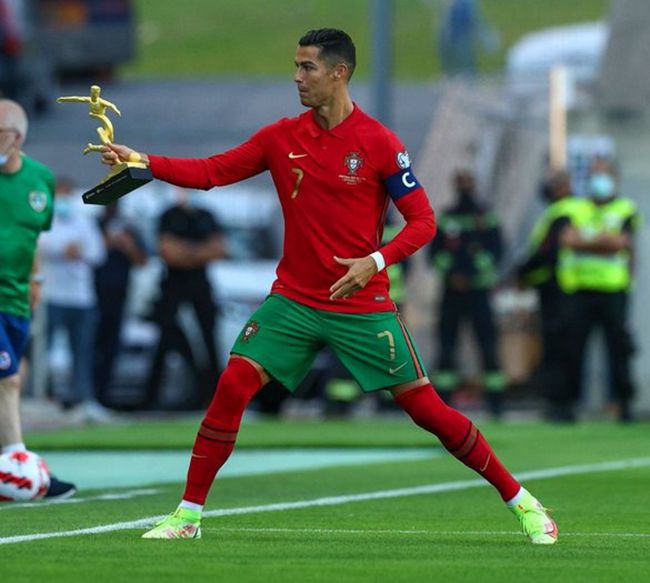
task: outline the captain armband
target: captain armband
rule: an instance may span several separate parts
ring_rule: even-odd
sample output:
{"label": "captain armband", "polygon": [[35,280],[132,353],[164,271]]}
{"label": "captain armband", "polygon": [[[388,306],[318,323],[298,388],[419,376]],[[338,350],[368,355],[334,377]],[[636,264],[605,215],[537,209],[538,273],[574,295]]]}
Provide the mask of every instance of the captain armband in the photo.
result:
{"label": "captain armband", "polygon": [[414,174],[410,166],[409,166],[400,170],[394,174],[386,178],[384,181],[387,191],[392,200],[395,202],[404,196],[416,190],[421,186]]}

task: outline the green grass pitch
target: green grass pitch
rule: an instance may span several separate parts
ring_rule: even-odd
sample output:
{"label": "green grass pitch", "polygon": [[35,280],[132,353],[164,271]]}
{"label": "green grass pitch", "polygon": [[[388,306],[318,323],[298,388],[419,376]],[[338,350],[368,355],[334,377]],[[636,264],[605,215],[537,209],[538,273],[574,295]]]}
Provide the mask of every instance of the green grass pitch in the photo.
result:
{"label": "green grass pitch", "polygon": [[[138,26],[138,58],[124,70],[131,77],[151,76],[164,77],[214,75],[287,77],[293,73],[293,53],[299,37],[308,29],[324,27],[339,27],[350,33],[358,48],[358,77],[365,78],[369,72],[371,33],[371,0],[246,0],[242,2],[227,0],[193,0],[185,7],[176,0],[137,0]],[[603,0],[481,0],[485,15],[501,36],[501,46],[496,52],[481,56],[481,72],[493,73],[502,69],[507,51],[519,38],[528,32],[547,27],[606,18],[610,1]],[[425,81],[440,74],[440,63],[436,52],[438,23],[436,7],[442,0],[393,0],[394,26],[394,69],[397,79]]]}
{"label": "green grass pitch", "polygon": [[[490,487],[465,487],[476,482],[476,475],[448,455],[423,460],[387,462],[218,479],[206,509],[212,515],[204,519],[202,541],[144,541],[139,538],[145,527],[3,544],[8,537],[89,529],[166,514],[178,501],[182,484],[161,484],[133,498],[120,498],[125,489],[81,491],[73,503],[0,506],[0,579],[9,583],[44,581],[51,583],[196,580],[252,582],[506,581],[537,579],[568,582],[643,580],[650,578],[650,513],[647,494],[650,481],[650,437],[647,424],[625,426],[603,423],[565,427],[536,424],[479,424],[503,460],[516,473],[564,467],[567,475],[527,480],[526,485],[552,510],[560,528],[560,541],[552,547],[536,547],[527,543],[513,518]],[[402,419],[360,422],[247,422],[242,429],[240,449],[291,446],[390,447],[436,447],[435,441]],[[30,447],[94,449],[123,449],[148,447],[189,449],[197,420],[170,423],[160,422],[33,435]],[[405,489],[435,484],[442,485],[442,492],[316,505],[309,500]],[[637,466],[611,471],[600,463],[636,459]],[[259,507],[301,501],[302,508],[269,511]],[[460,482],[460,489],[450,490],[443,485]],[[101,470],[119,473],[119,466]]]}

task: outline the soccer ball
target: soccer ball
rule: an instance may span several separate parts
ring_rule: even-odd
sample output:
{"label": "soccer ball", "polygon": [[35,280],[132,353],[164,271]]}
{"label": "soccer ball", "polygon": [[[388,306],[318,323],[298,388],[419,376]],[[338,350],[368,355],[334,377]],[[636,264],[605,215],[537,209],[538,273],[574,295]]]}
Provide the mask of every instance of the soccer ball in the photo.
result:
{"label": "soccer ball", "polygon": [[0,501],[27,501],[42,498],[48,490],[50,483],[50,474],[47,466],[42,458],[35,453],[28,451],[16,451],[0,455]]}

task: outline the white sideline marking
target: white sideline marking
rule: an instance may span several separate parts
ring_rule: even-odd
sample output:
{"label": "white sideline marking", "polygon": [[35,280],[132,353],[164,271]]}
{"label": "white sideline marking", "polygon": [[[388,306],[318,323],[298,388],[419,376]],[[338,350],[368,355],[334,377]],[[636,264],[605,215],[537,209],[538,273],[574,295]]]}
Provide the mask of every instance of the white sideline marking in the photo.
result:
{"label": "white sideline marking", "polygon": [[73,504],[78,504],[93,501],[122,500],[130,499],[141,496],[153,495],[159,493],[160,489],[141,489],[124,492],[106,493],[100,495],[84,497],[76,497],[60,500],[49,500],[45,499],[32,502],[18,503],[8,502],[0,505],[0,511],[4,511],[16,509],[31,508],[41,508],[52,505]]}
{"label": "white sideline marking", "polygon": [[[203,514],[205,518],[298,509],[310,507],[342,505],[353,502],[449,492],[487,486],[487,482],[481,478],[471,480],[457,481],[406,488],[347,495],[324,497],[314,499],[235,508],[231,508],[208,511]],[[634,458],[634,459],[550,468],[517,473],[517,479],[524,480],[545,479],[566,476],[646,467],[650,466],[650,458]],[[0,545],[55,538],[97,534],[148,527],[153,523],[166,517],[168,515],[159,515],[136,520],[66,531],[29,534],[0,538]]]}
{"label": "white sideline marking", "polygon": [[[202,527],[202,531],[215,532],[239,532],[288,534],[295,533],[320,534],[341,534],[364,535],[372,534],[429,535],[441,536],[450,535],[489,536],[506,536],[519,535],[521,531],[444,531],[422,530],[352,529],[344,529],[272,528],[239,528],[217,527]],[[562,537],[571,536],[594,537],[613,537],[650,538],[650,533],[596,533],[566,532],[562,531]]]}

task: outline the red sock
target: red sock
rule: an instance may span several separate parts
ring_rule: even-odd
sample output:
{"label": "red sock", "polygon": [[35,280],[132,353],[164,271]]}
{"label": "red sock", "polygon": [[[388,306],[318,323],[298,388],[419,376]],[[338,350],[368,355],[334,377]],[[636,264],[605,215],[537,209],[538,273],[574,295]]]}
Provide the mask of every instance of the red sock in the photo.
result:
{"label": "red sock", "polygon": [[198,431],[192,452],[183,500],[203,505],[217,473],[229,457],[234,447],[243,412],[251,399],[262,386],[260,374],[252,364],[241,358],[231,358],[219,379],[215,394]]}
{"label": "red sock", "polygon": [[471,421],[459,412],[447,406],[441,399],[430,383],[406,392],[396,397],[396,401],[416,424],[437,436],[445,448],[460,461],[481,475],[498,490],[502,498],[507,502],[519,492],[520,484],[507,470],[496,456],[488,443]]}

